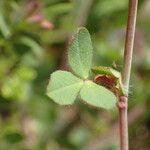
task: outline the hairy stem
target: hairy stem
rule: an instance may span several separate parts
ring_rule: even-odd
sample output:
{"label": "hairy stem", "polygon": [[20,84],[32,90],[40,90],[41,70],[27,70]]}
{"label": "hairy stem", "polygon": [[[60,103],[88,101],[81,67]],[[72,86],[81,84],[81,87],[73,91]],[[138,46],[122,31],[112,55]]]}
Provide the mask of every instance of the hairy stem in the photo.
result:
{"label": "hairy stem", "polygon": [[[119,99],[120,107],[118,107],[119,109],[119,116],[120,134],[120,150],[127,150],[129,149],[128,144],[128,120],[127,113],[128,105],[127,107],[128,101],[128,95],[129,85],[131,69],[132,59],[133,52],[134,38],[135,34],[136,20],[137,12],[138,0],[129,0],[129,5],[128,20],[126,33],[126,37],[124,53],[124,64],[122,74],[122,79],[123,85],[126,90],[126,96],[124,96],[120,98]],[[123,108],[122,106],[123,103]]]}
{"label": "hairy stem", "polygon": [[128,21],[126,33],[125,49],[124,52],[124,65],[122,74],[122,78],[123,84],[126,89],[127,94],[128,93],[130,77],[131,68],[132,60],[133,48],[134,42],[135,30],[136,22],[137,10],[138,0],[129,0],[129,6]]}

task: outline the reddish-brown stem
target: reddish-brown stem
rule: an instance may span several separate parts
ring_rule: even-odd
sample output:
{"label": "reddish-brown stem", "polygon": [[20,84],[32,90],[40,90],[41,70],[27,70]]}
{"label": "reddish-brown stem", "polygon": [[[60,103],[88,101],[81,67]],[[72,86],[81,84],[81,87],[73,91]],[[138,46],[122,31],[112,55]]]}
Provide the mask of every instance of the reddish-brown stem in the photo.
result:
{"label": "reddish-brown stem", "polygon": [[122,74],[122,78],[123,84],[126,89],[127,94],[128,93],[130,77],[131,68],[132,60],[133,47],[134,43],[135,30],[136,22],[137,10],[138,0],[129,0],[129,6],[128,21],[126,33],[125,49],[124,52],[124,65]]}
{"label": "reddish-brown stem", "polygon": [[128,150],[128,124],[127,109],[127,99],[129,99],[125,96],[121,96],[123,97],[119,97],[118,107],[119,113],[119,120],[120,136],[120,150]]}
{"label": "reddish-brown stem", "polygon": [[[131,68],[132,60],[133,49],[134,41],[135,32],[136,20],[137,12],[138,0],[129,0],[129,7],[128,20],[126,33],[126,37],[124,53],[124,64],[122,74],[122,81],[123,85],[126,90],[126,96],[120,97],[119,98],[118,106],[119,112],[119,117],[120,135],[120,150],[127,150],[129,149],[128,142],[128,121],[127,112],[128,106],[127,108],[128,100],[128,93],[130,77]],[[124,107],[121,107],[122,106]]]}

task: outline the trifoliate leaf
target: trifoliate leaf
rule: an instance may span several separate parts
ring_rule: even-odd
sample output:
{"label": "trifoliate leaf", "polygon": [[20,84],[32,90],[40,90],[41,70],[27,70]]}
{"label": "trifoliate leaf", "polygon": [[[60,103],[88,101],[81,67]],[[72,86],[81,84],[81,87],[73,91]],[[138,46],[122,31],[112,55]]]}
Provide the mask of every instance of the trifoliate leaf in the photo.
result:
{"label": "trifoliate leaf", "polygon": [[93,48],[92,47],[92,43],[90,37],[90,35],[87,29],[82,27],[79,30],[75,36],[70,47],[68,51],[68,57],[70,66],[74,72],[76,74],[82,78],[85,79],[89,76],[89,72],[91,67],[92,61],[92,56],[93,56],[92,52]]}
{"label": "trifoliate leaf", "polygon": [[47,88],[47,95],[57,103],[63,105],[68,105],[73,103],[79,92],[83,84],[83,81],[75,76],[71,73],[66,71],[57,71],[51,74],[51,78]]}
{"label": "trifoliate leaf", "polygon": [[88,103],[89,104],[97,107],[101,107],[104,108],[109,109],[115,106],[116,100],[117,100],[115,95],[113,93],[102,86],[98,85],[91,81],[86,81],[83,86],[80,92],[81,99]]}

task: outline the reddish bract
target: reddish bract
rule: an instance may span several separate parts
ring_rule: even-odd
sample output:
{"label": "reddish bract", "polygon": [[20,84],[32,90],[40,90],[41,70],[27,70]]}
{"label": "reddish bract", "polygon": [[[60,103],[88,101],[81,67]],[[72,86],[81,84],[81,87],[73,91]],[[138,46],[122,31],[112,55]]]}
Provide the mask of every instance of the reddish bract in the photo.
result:
{"label": "reddish bract", "polygon": [[103,84],[110,85],[114,85],[116,81],[116,78],[114,76],[106,75],[102,75],[98,74],[100,75],[96,75],[94,79],[94,81],[98,81],[102,83]]}
{"label": "reddish bract", "polygon": [[109,75],[104,75],[98,74],[100,75],[96,75],[94,79],[94,81],[98,84],[103,86],[111,91],[112,91],[116,96],[118,92],[118,88],[116,87],[117,81],[116,82],[116,77]]}

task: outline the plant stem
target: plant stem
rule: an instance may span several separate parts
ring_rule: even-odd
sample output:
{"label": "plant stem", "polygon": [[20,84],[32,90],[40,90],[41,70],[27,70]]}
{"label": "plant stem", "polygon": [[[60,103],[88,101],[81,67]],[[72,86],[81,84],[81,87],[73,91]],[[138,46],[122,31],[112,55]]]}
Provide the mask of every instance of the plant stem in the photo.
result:
{"label": "plant stem", "polygon": [[119,98],[119,103],[124,103],[124,107],[118,107],[119,109],[119,116],[120,134],[120,150],[128,150],[128,118],[127,113],[128,105],[128,95],[129,85],[131,69],[132,60],[133,50],[134,40],[135,32],[136,22],[137,12],[138,0],[129,0],[129,5],[128,20],[126,33],[126,37],[124,53],[124,64],[122,74],[122,81],[123,85],[126,90],[126,96]]}
{"label": "plant stem", "polygon": [[126,33],[125,49],[124,52],[124,65],[122,74],[122,78],[123,84],[126,89],[126,90],[128,94],[129,84],[130,76],[132,60],[133,48],[134,42],[135,30],[136,22],[137,10],[138,0],[129,0],[129,6],[128,21]]}

